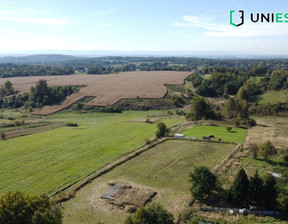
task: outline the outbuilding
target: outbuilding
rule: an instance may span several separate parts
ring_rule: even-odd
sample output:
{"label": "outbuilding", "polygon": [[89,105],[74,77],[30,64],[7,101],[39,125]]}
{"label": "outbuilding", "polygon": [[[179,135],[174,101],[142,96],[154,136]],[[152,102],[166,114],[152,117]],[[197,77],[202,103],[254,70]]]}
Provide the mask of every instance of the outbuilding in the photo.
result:
{"label": "outbuilding", "polygon": [[184,138],[186,136],[183,134],[175,134],[174,137],[177,138]]}

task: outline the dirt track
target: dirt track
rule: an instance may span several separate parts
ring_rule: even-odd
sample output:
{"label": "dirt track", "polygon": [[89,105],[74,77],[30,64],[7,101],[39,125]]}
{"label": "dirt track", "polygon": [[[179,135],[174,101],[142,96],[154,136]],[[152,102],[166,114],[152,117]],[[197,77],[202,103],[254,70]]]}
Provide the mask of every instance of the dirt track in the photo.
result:
{"label": "dirt track", "polygon": [[116,74],[104,75],[77,75],[57,76],[17,77],[0,79],[0,85],[4,84],[5,80],[10,80],[17,91],[22,92],[29,92],[31,86],[35,86],[39,79],[45,79],[49,86],[79,86],[83,85],[86,86],[77,93],[71,95],[60,104],[43,108],[43,109],[34,113],[35,114],[48,115],[56,112],[69,106],[86,96],[92,96],[96,97],[85,105],[98,106],[109,106],[117,102],[122,99],[126,99],[139,97],[144,98],[163,98],[168,90],[163,86],[166,84],[180,85],[184,83],[184,79],[192,73],[190,72],[160,71],[144,72],[128,72]]}

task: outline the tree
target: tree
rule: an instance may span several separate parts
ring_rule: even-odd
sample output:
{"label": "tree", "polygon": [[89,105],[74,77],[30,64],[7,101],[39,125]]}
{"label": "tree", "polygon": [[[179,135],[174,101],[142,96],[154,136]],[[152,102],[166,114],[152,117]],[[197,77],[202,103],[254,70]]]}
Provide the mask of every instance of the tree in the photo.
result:
{"label": "tree", "polygon": [[240,100],[248,100],[249,97],[248,90],[243,86],[238,90],[237,95],[237,99]]}
{"label": "tree", "polygon": [[251,151],[252,153],[253,157],[255,160],[258,156],[259,148],[257,144],[253,143],[252,142],[249,146],[250,153]]}
{"label": "tree", "polygon": [[187,119],[196,120],[201,120],[202,118],[207,119],[216,117],[215,116],[215,112],[213,111],[209,102],[205,100],[205,98],[198,96],[199,97],[194,97],[191,102],[191,109],[190,113],[188,113],[186,117]]}
{"label": "tree", "polygon": [[249,200],[248,196],[249,192],[249,181],[246,173],[244,169],[242,167],[237,174],[229,191],[229,197],[231,201],[241,206],[245,206],[247,205]]}
{"label": "tree", "polygon": [[265,191],[264,197],[264,201],[265,205],[269,208],[273,207],[276,203],[278,195],[278,191],[276,179],[272,175],[268,175],[265,179],[264,184],[264,193]]}
{"label": "tree", "polygon": [[147,207],[143,207],[138,208],[134,215],[130,216],[125,220],[125,224],[174,224],[174,218],[172,214],[170,213],[160,205],[158,204],[153,204]]}
{"label": "tree", "polygon": [[277,153],[277,151],[275,147],[271,142],[272,141],[267,140],[269,141],[264,142],[261,146],[260,144],[260,154],[264,157],[264,161],[268,161],[269,156],[276,155]]}
{"label": "tree", "polygon": [[246,100],[240,100],[233,98],[235,97],[230,97],[225,104],[224,111],[225,115],[229,118],[236,118],[234,117],[243,118],[248,118],[248,104]]}
{"label": "tree", "polygon": [[32,224],[61,224],[62,222],[62,214],[60,209],[57,205],[57,207],[53,207],[50,209],[46,209],[43,211],[36,211],[33,216],[32,219]]}
{"label": "tree", "polygon": [[258,171],[257,170],[251,178],[250,177],[249,194],[250,203],[254,204],[255,205],[259,205],[263,202],[264,192],[263,180],[259,177]]}
{"label": "tree", "polygon": [[217,179],[217,177],[212,173],[210,171],[207,167],[204,166],[194,167],[194,172],[189,174],[190,180],[189,178],[189,182],[193,185],[190,187],[190,191],[193,196],[197,199],[202,200],[211,193],[214,188],[215,190]]}
{"label": "tree", "polygon": [[168,135],[170,131],[169,128],[167,128],[166,124],[162,122],[159,122],[157,125],[158,130],[157,130],[155,134],[156,134],[157,138],[163,137]]}
{"label": "tree", "polygon": [[44,97],[49,95],[50,93],[50,91],[47,84],[46,80],[39,80],[36,85],[35,88],[32,89],[35,91],[31,91],[30,89],[30,97],[31,99],[35,99],[34,101],[39,103],[43,103],[44,99]]}
{"label": "tree", "polygon": [[237,117],[238,113],[239,113],[237,105],[237,102],[234,97],[230,97],[225,104],[224,112],[227,117],[230,118]]}
{"label": "tree", "polygon": [[3,87],[2,92],[3,90],[4,95],[9,95],[14,93],[14,91],[13,84],[8,80],[4,83]]}
{"label": "tree", "polygon": [[204,98],[202,97],[194,97],[191,102],[191,111],[190,118],[193,120],[200,120],[201,118],[205,116],[205,115],[207,104]]}
{"label": "tree", "polygon": [[[40,196],[36,195],[32,196],[27,196],[19,191],[14,192],[7,192],[4,194],[0,195],[0,224],[32,224],[32,218],[36,212],[44,212],[48,209],[49,211],[52,207],[47,196],[42,195]],[[44,223],[45,224],[56,224],[60,223],[49,222]],[[59,211],[58,215],[62,213]],[[41,222],[36,224],[42,224]]]}

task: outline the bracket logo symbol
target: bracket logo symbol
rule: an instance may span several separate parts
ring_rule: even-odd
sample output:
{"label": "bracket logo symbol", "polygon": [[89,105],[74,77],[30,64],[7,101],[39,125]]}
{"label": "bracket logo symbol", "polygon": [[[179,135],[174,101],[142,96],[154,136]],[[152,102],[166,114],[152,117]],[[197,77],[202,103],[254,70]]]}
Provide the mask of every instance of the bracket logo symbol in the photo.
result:
{"label": "bracket logo symbol", "polygon": [[233,23],[233,12],[234,14],[235,10],[230,10],[230,24],[236,27],[240,27],[239,26],[244,24],[244,10],[239,10],[240,16],[240,18],[241,22],[237,24]]}

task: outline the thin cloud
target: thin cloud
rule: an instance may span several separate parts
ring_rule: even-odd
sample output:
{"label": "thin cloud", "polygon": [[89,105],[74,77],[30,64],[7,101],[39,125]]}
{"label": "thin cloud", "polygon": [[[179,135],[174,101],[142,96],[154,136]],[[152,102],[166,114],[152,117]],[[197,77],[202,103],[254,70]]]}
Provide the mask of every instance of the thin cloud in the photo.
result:
{"label": "thin cloud", "polygon": [[287,26],[288,24],[266,23],[252,23],[249,21],[245,21],[244,25],[237,27],[231,26],[227,20],[227,24],[223,24],[214,22],[213,18],[209,17],[191,16],[184,16],[182,22],[175,22],[173,25],[180,27],[195,27],[203,29],[201,33],[202,35],[210,37],[254,37],[273,36],[288,35],[288,31]]}
{"label": "thin cloud", "polygon": [[254,37],[275,36],[279,36],[288,35],[288,33],[287,24],[266,23],[256,23],[256,24],[249,22],[251,21],[246,21],[243,26],[235,27],[228,25],[226,26],[230,29],[222,33],[221,31],[217,32],[210,31],[202,33],[206,36],[215,37]]}
{"label": "thin cloud", "polygon": [[190,27],[195,27],[202,28],[207,30],[216,31],[229,31],[228,26],[221,24],[213,22],[213,19],[210,17],[189,16],[188,16],[184,16],[182,22],[175,22],[174,24],[175,26]]}
{"label": "thin cloud", "polygon": [[50,17],[32,17],[18,16],[14,16],[9,14],[5,12],[1,12],[0,10],[0,21],[12,22],[19,23],[26,23],[40,25],[59,26],[69,24],[76,23],[72,21],[67,19]]}

